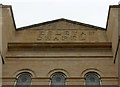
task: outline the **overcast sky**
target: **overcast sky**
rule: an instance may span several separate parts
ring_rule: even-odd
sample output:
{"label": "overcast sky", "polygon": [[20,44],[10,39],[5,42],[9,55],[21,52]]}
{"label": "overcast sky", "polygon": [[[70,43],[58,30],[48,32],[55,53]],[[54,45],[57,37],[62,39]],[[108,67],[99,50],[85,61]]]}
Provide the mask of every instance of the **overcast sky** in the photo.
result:
{"label": "overcast sky", "polygon": [[13,12],[14,14],[15,22],[17,27],[21,27],[30,25],[43,22],[52,20],[61,18],[65,18],[67,19],[76,21],[93,25],[103,27],[105,28],[106,27],[106,23],[107,19],[109,5],[117,5],[119,1],[120,0],[0,0],[0,3],[7,5],[12,5]]}

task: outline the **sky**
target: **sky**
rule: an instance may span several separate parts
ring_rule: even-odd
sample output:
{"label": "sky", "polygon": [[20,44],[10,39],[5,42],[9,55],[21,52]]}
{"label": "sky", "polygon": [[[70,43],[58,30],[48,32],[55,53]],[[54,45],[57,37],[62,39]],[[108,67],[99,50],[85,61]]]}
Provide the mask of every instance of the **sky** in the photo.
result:
{"label": "sky", "polygon": [[61,18],[63,18],[67,19],[84,23],[101,27],[105,28],[106,27],[106,23],[108,14],[109,5],[118,5],[119,0],[0,0],[0,3],[4,5],[12,5],[13,12],[16,25],[17,28],[30,25],[44,22]]}

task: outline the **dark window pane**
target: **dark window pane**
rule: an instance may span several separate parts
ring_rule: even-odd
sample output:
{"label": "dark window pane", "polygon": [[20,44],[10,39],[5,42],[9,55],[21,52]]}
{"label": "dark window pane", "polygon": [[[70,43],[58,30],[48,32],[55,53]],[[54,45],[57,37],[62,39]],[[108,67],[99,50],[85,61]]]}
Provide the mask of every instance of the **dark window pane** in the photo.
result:
{"label": "dark window pane", "polygon": [[100,79],[96,73],[88,73],[86,77],[86,87],[100,87]]}
{"label": "dark window pane", "polygon": [[65,76],[61,73],[55,73],[52,77],[51,82],[51,86],[54,87],[65,87]]}
{"label": "dark window pane", "polygon": [[30,87],[31,83],[31,77],[29,73],[22,73],[18,78],[16,82],[16,86],[14,87]]}

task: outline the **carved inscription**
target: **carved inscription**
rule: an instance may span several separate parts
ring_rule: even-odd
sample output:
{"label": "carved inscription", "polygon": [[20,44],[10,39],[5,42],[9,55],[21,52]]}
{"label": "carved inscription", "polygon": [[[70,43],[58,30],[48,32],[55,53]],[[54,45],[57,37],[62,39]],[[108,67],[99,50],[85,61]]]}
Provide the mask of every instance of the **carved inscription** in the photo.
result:
{"label": "carved inscription", "polygon": [[47,42],[52,41],[56,41],[61,42],[72,41],[70,42],[75,41],[84,41],[88,39],[90,39],[88,38],[92,35],[93,37],[95,33],[94,31],[78,30],[69,30],[65,29],[67,30],[40,30],[37,38],[38,41],[43,41],[44,42],[49,41]]}

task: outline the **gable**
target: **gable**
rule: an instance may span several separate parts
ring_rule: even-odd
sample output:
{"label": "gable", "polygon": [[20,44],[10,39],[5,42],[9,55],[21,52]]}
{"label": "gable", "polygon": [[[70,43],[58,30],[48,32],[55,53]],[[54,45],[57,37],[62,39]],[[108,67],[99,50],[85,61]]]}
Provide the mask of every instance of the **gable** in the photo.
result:
{"label": "gable", "polygon": [[38,24],[33,25],[20,28],[16,31],[16,35],[14,39],[12,40],[16,42],[22,42],[20,41],[27,42],[51,42],[49,43],[58,42],[96,42],[100,40],[99,37],[98,31],[101,35],[102,33],[102,41],[106,41],[106,37],[104,37],[105,32],[103,28],[98,27],[86,24],[65,19],[57,19],[59,20],[50,21]]}
{"label": "gable", "polygon": [[58,19],[54,20],[41,23],[31,25],[19,28],[16,30],[29,29],[87,29],[85,28],[90,29],[99,29],[104,30],[106,29],[96,26],[92,25],[79,22],[66,19],[62,18],[60,19]]}

